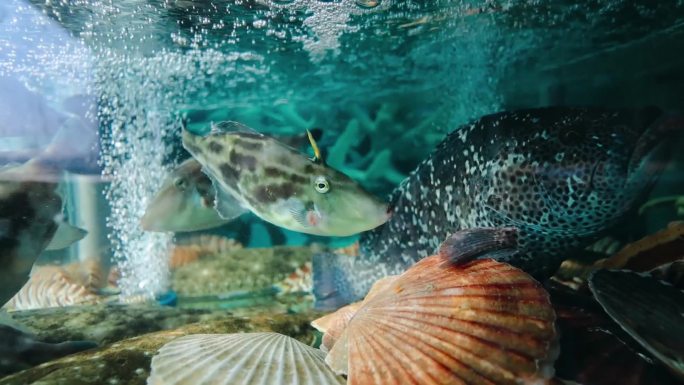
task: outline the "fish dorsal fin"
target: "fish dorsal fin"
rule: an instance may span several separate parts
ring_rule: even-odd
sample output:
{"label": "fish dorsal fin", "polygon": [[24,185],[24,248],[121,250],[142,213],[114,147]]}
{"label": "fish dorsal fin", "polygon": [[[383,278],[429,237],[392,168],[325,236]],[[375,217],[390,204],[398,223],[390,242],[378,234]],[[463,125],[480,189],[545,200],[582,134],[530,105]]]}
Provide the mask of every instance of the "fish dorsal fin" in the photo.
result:
{"label": "fish dorsal fin", "polygon": [[307,129],[306,131],[308,139],[312,148],[314,153],[314,157],[311,160],[316,163],[319,163],[324,164],[325,162],[321,151],[317,144],[317,143],[311,131]]}
{"label": "fish dorsal fin", "polygon": [[262,135],[251,127],[235,121],[223,121],[211,124],[211,133],[214,134],[218,133],[239,132],[247,132]]}

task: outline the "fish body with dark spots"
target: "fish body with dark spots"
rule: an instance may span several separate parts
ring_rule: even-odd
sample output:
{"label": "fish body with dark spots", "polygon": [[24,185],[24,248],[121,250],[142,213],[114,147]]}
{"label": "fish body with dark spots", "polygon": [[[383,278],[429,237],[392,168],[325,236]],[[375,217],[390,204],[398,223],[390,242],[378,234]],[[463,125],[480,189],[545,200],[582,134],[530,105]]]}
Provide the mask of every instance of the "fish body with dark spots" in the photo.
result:
{"label": "fish body with dark spots", "polygon": [[339,255],[320,255],[314,261],[314,279],[319,291],[317,296],[344,295],[338,305],[363,297],[375,280],[389,274],[398,274],[425,256],[431,255],[448,235],[458,230],[476,227],[513,227],[517,230],[518,251],[497,257],[541,278],[549,276],[572,250],[585,246],[612,226],[646,194],[668,158],[670,150],[667,145],[673,134],[684,131],[684,120],[678,115],[668,115],[656,110],[549,107],[500,113],[485,116],[450,133],[390,196],[390,203],[393,215],[386,224],[363,234],[360,240],[360,255],[352,260]]}
{"label": "fish body with dark spots", "polygon": [[374,228],[386,221],[388,217],[386,204],[377,199],[344,174],[327,166],[323,161],[311,158],[271,137],[260,134],[236,122],[221,122],[206,136],[195,135],[186,130],[183,131],[183,145],[202,166],[203,172],[211,179],[215,194],[214,206],[220,217],[226,220],[230,220],[248,211],[269,222],[287,229],[316,235],[337,236],[351,235]]}

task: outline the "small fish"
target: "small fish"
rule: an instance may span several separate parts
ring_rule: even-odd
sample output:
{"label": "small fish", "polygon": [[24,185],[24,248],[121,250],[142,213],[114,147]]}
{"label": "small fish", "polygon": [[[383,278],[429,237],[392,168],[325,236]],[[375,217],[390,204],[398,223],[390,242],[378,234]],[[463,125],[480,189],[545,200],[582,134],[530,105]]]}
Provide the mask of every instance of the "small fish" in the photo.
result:
{"label": "small fish", "polygon": [[462,229],[481,227],[511,227],[516,229],[518,248],[516,253],[501,253],[495,258],[520,268],[540,279],[550,276],[574,250],[581,250],[619,222],[620,218],[642,200],[670,158],[672,137],[684,131],[684,120],[680,115],[664,113],[657,109],[620,109],[548,107],[487,115],[450,133],[390,196],[392,218],[385,224],[360,236],[360,256],[355,258],[327,253],[316,255],[313,262],[315,295],[336,307],[362,298],[376,280],[387,275],[399,274],[422,258],[434,253],[448,235]]}
{"label": "small fish", "polygon": [[214,198],[216,194],[210,179],[201,171],[202,165],[194,159],[190,158],[179,165],[163,183],[161,188],[149,204],[141,220],[141,228],[146,231],[167,232],[183,232],[203,230],[224,225],[230,221],[220,217],[218,212],[214,208]]}
{"label": "small fish", "polygon": [[[216,193],[215,207],[222,219],[230,220],[248,211],[273,224],[291,230],[315,235],[334,236],[347,236],[374,228],[386,222],[389,217],[387,205],[370,194],[354,181],[342,173],[325,165],[319,151],[315,150],[316,156],[312,159],[272,138],[256,132],[240,123],[232,122],[222,122],[215,125],[210,133],[204,136],[197,136],[183,129],[183,145],[203,167],[203,171],[210,177]],[[311,145],[316,149],[315,140]]]}

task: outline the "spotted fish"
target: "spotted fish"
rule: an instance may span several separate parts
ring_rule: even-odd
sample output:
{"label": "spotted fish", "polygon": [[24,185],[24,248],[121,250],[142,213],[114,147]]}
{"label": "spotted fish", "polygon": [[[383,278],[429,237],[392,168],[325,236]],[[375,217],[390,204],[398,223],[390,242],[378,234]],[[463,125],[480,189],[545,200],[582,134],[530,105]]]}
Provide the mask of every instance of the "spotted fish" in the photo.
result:
{"label": "spotted fish", "polygon": [[328,253],[314,257],[314,291],[320,308],[335,307],[361,298],[379,277],[400,273],[420,259],[435,252],[442,241],[450,234],[462,229],[481,227],[514,227],[517,233],[517,251],[495,256],[541,278],[551,275],[569,253],[586,245],[612,226],[646,194],[668,158],[671,135],[682,131],[684,119],[677,115],[665,114],[653,107],[641,110],[619,109],[549,107],[498,113],[485,116],[450,133],[391,195],[392,217],[386,224],[361,235],[359,256],[355,258]]}
{"label": "spotted fish", "polygon": [[248,211],[271,223],[287,229],[316,235],[333,236],[347,236],[374,228],[386,222],[389,216],[386,204],[370,194],[354,181],[342,173],[325,165],[312,137],[310,137],[316,156],[312,159],[285,144],[236,122],[222,122],[214,126],[210,133],[204,136],[195,135],[184,129],[182,135],[183,145],[202,166],[202,170],[210,177],[215,191],[215,207],[222,219],[230,220]]}
{"label": "spotted fish", "polygon": [[[215,204],[214,200],[216,193],[208,176],[202,172],[202,165],[193,158],[189,158],[176,167],[165,180],[156,195],[151,199],[141,220],[141,226],[143,230],[157,232],[189,232],[219,227],[231,221],[230,219],[223,219],[214,208]],[[308,145],[307,135],[277,137],[282,142],[295,148],[301,148],[304,144]],[[312,129],[313,137],[320,137],[323,132],[319,129]]]}

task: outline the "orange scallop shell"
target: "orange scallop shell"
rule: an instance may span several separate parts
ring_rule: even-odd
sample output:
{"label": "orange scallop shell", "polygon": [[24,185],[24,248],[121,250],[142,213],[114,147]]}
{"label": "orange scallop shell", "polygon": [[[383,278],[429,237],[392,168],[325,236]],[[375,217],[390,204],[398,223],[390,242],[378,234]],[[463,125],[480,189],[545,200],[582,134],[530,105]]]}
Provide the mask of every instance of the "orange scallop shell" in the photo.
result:
{"label": "orange scallop shell", "polygon": [[420,261],[362,304],[326,357],[326,362],[338,373],[348,374],[348,385],[394,385],[415,384],[428,385],[473,384],[515,385],[538,380],[543,381],[551,376],[557,338],[554,325],[555,315],[547,294],[541,286],[527,274],[509,265],[491,260],[477,260],[461,266],[450,265],[437,255]]}
{"label": "orange scallop shell", "polygon": [[346,328],[349,322],[361,306],[375,296],[379,292],[390,285],[398,276],[387,276],[375,282],[366,296],[363,301],[356,302],[338,309],[337,311],[319,318],[311,322],[311,325],[319,331],[324,333],[320,349],[325,352],[328,352]]}

